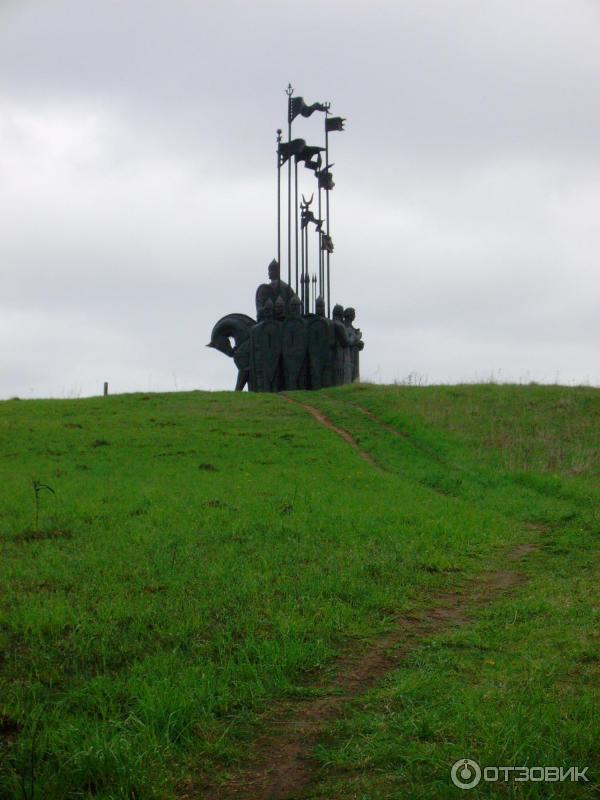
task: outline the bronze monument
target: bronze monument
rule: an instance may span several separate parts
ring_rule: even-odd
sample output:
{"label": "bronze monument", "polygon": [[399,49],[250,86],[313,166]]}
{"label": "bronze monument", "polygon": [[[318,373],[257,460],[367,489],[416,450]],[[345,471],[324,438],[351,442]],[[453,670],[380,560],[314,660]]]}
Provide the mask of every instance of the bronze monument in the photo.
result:
{"label": "bronze monument", "polygon": [[[277,256],[268,266],[268,282],[259,285],[255,294],[256,320],[244,314],[237,313],[225,315],[214,325],[209,346],[232,358],[238,370],[235,389],[265,392],[300,389],[317,389],[359,381],[359,353],[364,347],[361,330],[354,327],[355,310],[336,304],[331,311],[331,259],[334,249],[330,228],[330,194],[334,186],[329,157],[329,133],[344,130],[344,118],[330,116],[330,103],[306,104],[302,97],[295,97],[290,84],[286,92],[288,99],[288,141],[283,143],[281,130],[277,130]],[[324,113],[324,146],[309,146],[303,138],[292,139],[292,123],[297,116],[310,117],[316,111]],[[287,282],[281,276],[282,167],[287,164]],[[311,173],[318,197],[317,216],[310,209],[314,196],[299,203],[299,182],[298,163]]]}

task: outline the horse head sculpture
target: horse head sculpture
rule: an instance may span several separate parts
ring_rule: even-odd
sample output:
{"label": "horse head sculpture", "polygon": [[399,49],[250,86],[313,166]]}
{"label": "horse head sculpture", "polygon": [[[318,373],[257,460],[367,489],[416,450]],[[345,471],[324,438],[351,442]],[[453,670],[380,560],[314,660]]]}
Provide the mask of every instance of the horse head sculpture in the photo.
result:
{"label": "horse head sculpture", "polygon": [[[211,335],[211,341],[206,345],[218,350],[228,356],[233,358],[238,370],[238,375],[235,388],[236,391],[242,391],[249,380],[250,372],[250,344],[249,340],[251,327],[255,325],[257,321],[244,314],[235,313],[224,316],[214,325]],[[233,338],[234,344],[230,343]]]}

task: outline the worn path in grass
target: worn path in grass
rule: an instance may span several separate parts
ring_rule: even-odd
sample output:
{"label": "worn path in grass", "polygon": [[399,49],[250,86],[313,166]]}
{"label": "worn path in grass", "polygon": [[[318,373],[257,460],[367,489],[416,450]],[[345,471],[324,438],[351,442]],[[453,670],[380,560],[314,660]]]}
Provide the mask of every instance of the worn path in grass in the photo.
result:
{"label": "worn path in grass", "polygon": [[[341,715],[344,707],[349,701],[370,689],[400,664],[407,654],[428,637],[441,631],[471,622],[477,609],[514,590],[527,579],[518,568],[518,563],[538,547],[534,542],[525,542],[512,548],[501,557],[502,569],[495,565],[470,584],[457,586],[456,591],[435,595],[430,606],[398,617],[392,631],[367,645],[349,650],[334,664],[333,677],[318,678],[312,686],[319,692],[318,696],[280,704],[264,720],[265,733],[257,740],[250,755],[248,766],[218,785],[188,786],[181,793],[182,798],[204,797],[208,800],[230,800],[249,798],[256,800],[289,800],[300,797],[315,778],[319,763],[310,757],[325,724]],[[285,397],[287,401],[303,407],[320,424],[333,431],[357,451],[359,455],[375,467],[380,468],[369,452],[363,451],[349,432],[333,424],[325,414],[313,406]],[[401,435],[390,426],[383,425],[394,435]]]}
{"label": "worn path in grass", "polygon": [[512,591],[527,579],[517,568],[518,561],[537,548],[534,543],[525,543],[512,549],[503,558],[516,565],[514,569],[494,569],[485,573],[473,584],[455,592],[437,596],[430,608],[402,616],[396,622],[394,630],[359,652],[355,650],[348,653],[337,662],[337,670],[333,680],[316,684],[324,696],[284,704],[263,722],[267,732],[257,741],[250,758],[250,765],[223,785],[197,787],[183,791],[182,798],[202,797],[208,800],[289,800],[300,797],[313,780],[318,770],[318,762],[311,758],[311,753],[326,723],[340,716],[346,703],[365,692],[384,678],[388,672],[398,667],[407,654],[428,637],[443,630],[470,622],[477,608]]}
{"label": "worn path in grass", "polygon": [[382,468],[375,461],[370,453],[360,448],[357,442],[348,431],[335,425],[324,413],[314,406],[304,403],[282,394],[281,397],[287,401],[306,410],[317,422],[335,433],[344,441],[354,448],[363,459],[372,465],[377,468]]}

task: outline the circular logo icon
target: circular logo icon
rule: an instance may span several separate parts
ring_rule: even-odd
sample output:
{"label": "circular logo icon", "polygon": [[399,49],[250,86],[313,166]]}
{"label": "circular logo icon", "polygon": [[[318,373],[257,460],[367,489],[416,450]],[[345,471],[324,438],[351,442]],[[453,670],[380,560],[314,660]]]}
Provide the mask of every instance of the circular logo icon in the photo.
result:
{"label": "circular logo icon", "polygon": [[460,759],[453,764],[451,771],[451,778],[454,785],[462,789],[471,789],[478,785],[481,779],[481,769],[478,763],[470,759]]}

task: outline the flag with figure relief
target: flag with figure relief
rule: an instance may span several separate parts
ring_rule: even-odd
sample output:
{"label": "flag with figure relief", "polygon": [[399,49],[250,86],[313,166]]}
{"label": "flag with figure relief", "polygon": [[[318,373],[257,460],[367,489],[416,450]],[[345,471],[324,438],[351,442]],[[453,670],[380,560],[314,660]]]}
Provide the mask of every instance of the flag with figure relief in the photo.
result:
{"label": "flag with figure relief", "polygon": [[333,253],[334,247],[332,237],[322,232],[321,237],[321,250],[329,253]]}
{"label": "flag with figure relief", "polygon": [[322,170],[314,172],[318,180],[318,188],[326,190],[324,191],[329,191],[333,189],[335,185],[332,174],[329,170],[333,164]]}

